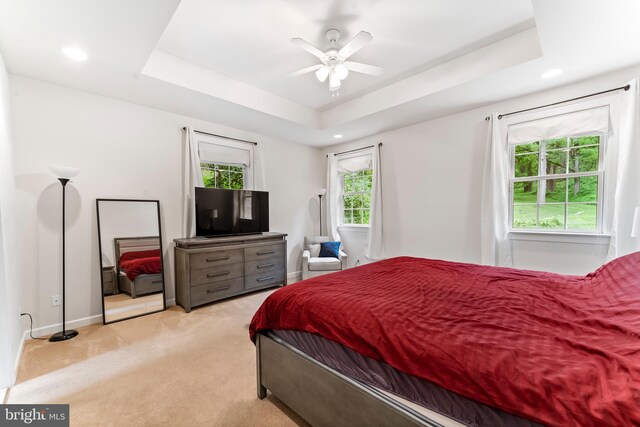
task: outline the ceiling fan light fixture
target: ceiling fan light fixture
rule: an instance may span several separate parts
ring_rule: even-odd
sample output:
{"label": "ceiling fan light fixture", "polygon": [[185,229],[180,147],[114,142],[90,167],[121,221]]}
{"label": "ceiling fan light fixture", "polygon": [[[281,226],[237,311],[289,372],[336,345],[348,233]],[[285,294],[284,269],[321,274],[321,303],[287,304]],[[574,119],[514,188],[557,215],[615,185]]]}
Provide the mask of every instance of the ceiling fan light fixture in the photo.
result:
{"label": "ceiling fan light fixture", "polygon": [[330,70],[328,66],[323,66],[323,67],[317,70],[315,74],[317,79],[321,82],[325,81],[329,75]]}
{"label": "ceiling fan light fixture", "polygon": [[338,64],[335,68],[335,72],[337,76],[340,80],[345,80],[348,75],[349,71],[347,67],[343,64],[341,63],[342,64]]}
{"label": "ceiling fan light fixture", "polygon": [[341,85],[341,81],[336,71],[331,71],[329,75],[329,80],[330,90],[337,90]]}

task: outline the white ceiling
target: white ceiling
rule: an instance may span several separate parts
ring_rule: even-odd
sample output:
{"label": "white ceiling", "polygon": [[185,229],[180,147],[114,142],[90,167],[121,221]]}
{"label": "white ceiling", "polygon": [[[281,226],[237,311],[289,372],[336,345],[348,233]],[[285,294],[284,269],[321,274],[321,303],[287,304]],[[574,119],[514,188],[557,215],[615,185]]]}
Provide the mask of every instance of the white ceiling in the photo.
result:
{"label": "white ceiling", "polygon": [[[347,141],[500,100],[558,86],[640,62],[640,25],[640,2],[633,0],[604,1],[600,0],[409,0],[395,1],[369,0],[235,0],[7,0],[0,2],[0,51],[10,72],[140,104],[315,146],[334,144],[333,134],[342,133]],[[386,70],[380,78],[349,73],[338,98],[331,98],[327,86],[319,83],[312,74],[291,78],[284,74],[316,63],[313,56],[289,43],[292,37],[300,37],[317,46],[325,46],[324,34],[328,28],[339,28],[345,43],[360,30],[370,31],[374,41],[353,56],[353,60],[382,66]],[[86,63],[74,63],[62,56],[60,49],[74,43],[90,55]],[[557,79],[541,80],[539,74],[555,66],[566,71]]]}

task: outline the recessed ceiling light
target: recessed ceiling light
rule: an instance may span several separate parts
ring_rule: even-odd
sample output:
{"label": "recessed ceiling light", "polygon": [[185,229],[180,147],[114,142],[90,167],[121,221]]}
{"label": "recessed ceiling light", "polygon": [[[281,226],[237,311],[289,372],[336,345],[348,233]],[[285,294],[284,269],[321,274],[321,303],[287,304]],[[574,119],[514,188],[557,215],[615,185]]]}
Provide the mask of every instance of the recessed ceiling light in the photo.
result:
{"label": "recessed ceiling light", "polygon": [[343,138],[343,135],[341,134],[336,134],[332,136],[336,139],[340,139]]}
{"label": "recessed ceiling light", "polygon": [[546,79],[556,77],[562,74],[563,70],[558,68],[554,68],[547,71],[541,75],[541,78],[545,78]]}
{"label": "recessed ceiling light", "polygon": [[87,54],[80,49],[76,47],[66,47],[62,49],[63,54],[71,59],[78,61],[86,61],[88,57]]}

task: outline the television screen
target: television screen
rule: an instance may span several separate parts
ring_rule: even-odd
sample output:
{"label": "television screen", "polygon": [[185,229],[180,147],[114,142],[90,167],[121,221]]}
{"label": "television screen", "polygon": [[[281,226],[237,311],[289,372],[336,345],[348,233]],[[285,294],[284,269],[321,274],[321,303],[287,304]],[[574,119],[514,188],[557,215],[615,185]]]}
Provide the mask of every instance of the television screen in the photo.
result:
{"label": "television screen", "polygon": [[217,236],[261,233],[269,231],[269,207],[268,192],[261,191],[195,188],[196,224],[196,235],[208,237]]}

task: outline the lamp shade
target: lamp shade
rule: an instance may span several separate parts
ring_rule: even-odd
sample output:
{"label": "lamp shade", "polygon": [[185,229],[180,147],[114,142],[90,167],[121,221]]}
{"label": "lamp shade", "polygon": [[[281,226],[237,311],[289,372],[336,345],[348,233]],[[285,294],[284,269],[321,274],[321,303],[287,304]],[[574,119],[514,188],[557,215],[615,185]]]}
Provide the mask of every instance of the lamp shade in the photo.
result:
{"label": "lamp shade", "polygon": [[340,80],[344,80],[348,75],[349,72],[347,67],[343,64],[338,64],[335,68],[335,72],[337,76]]}
{"label": "lamp shade", "polygon": [[326,193],[326,189],[317,189],[316,192],[317,195],[320,196],[324,196]]}
{"label": "lamp shade", "polygon": [[75,176],[79,173],[78,169],[72,167],[55,165],[50,165],[49,169],[52,174],[58,178],[65,178],[69,179]]}
{"label": "lamp shade", "polygon": [[315,74],[317,79],[321,82],[325,81],[329,75],[330,69],[328,66],[323,66],[323,67],[317,70]]}
{"label": "lamp shade", "polygon": [[633,237],[640,237],[640,207],[636,207],[635,210],[634,214],[632,230],[631,235]]}
{"label": "lamp shade", "polygon": [[332,91],[338,90],[341,86],[341,82],[336,72],[335,71],[331,71],[329,75],[329,79],[330,89]]}

